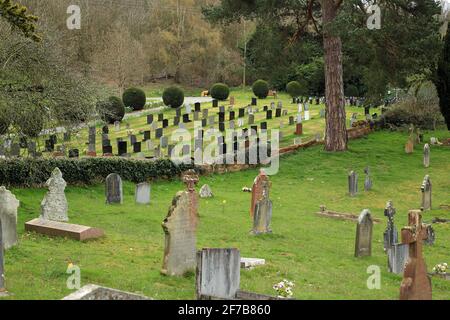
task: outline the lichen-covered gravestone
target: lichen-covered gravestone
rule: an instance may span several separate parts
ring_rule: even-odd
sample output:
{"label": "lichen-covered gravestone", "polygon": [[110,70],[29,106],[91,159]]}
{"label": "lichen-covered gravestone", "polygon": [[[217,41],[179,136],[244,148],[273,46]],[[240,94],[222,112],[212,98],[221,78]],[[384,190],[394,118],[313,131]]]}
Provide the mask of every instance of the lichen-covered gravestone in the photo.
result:
{"label": "lichen-covered gravestone", "polygon": [[358,176],[355,171],[351,171],[348,177],[349,192],[350,196],[354,196],[357,194],[358,190]]}
{"label": "lichen-covered gravestone", "polygon": [[402,274],[409,257],[409,244],[394,244],[387,250],[388,260],[388,268],[389,272],[396,274]]}
{"label": "lichen-covered gravestone", "polygon": [[195,270],[196,262],[196,233],[198,222],[198,214],[196,211],[196,205],[192,203],[192,199],[188,190],[177,193],[173,200],[167,216],[162,225],[165,235],[165,246],[163,263],[163,267],[160,273],[171,276],[181,276],[190,271]]}
{"label": "lichen-covered gravestone", "polygon": [[106,201],[107,204],[122,204],[123,202],[123,193],[122,180],[121,178],[118,174],[114,173],[108,176],[105,183],[106,185],[105,189]]}
{"label": "lichen-covered gravestone", "polygon": [[366,208],[360,215],[358,219],[356,234],[355,251],[355,257],[371,256],[372,238],[373,222],[370,211]]}
{"label": "lichen-covered gravestone", "polygon": [[430,148],[429,144],[425,144],[424,148],[424,152],[423,159],[424,167],[427,168],[430,166]]}
{"label": "lichen-covered gravestone", "polygon": [[145,182],[136,185],[135,196],[135,202],[138,204],[150,204],[150,196],[151,188],[149,183]]}
{"label": "lichen-covered gravestone", "polygon": [[270,183],[269,179],[264,170],[262,169],[261,169],[259,174],[255,179],[252,188],[252,193],[251,206],[250,211],[251,217],[254,217],[255,209],[257,202],[262,199],[263,193],[263,184],[268,183]]}
{"label": "lichen-covered gravestone", "polygon": [[425,210],[431,210],[432,208],[432,184],[429,175],[426,175],[421,186],[422,198],[422,203],[421,207]]}
{"label": "lichen-covered gravestone", "polygon": [[211,198],[213,197],[213,193],[209,185],[205,184],[207,185],[202,186],[202,188],[200,190],[199,194],[201,198]]}
{"label": "lichen-covered gravestone", "polygon": [[17,244],[17,210],[20,203],[12,193],[3,186],[0,189],[0,219],[2,222],[3,242],[3,246],[5,250],[10,248]]}
{"label": "lichen-covered gravestone", "polygon": [[47,180],[46,185],[49,191],[48,192],[41,203],[41,218],[47,220],[63,222],[69,221],[68,214],[68,205],[66,197],[64,192],[67,184],[66,183],[59,168],[55,168],[51,175],[50,179]]}
{"label": "lichen-covered gravestone", "polygon": [[402,243],[409,244],[409,259],[405,267],[403,278],[400,290],[400,300],[432,300],[432,293],[431,280],[427,273],[427,267],[422,254],[423,242],[427,237],[427,232],[426,227],[422,222],[421,212],[417,210],[410,211],[408,216],[409,222],[408,226],[402,229]]}
{"label": "lichen-covered gravestone", "polygon": [[365,186],[365,191],[370,191],[372,188],[373,184],[370,172],[370,168],[368,167],[366,167],[364,171],[365,173],[365,181],[364,188]]}
{"label": "lichen-covered gravestone", "polygon": [[253,219],[253,228],[252,233],[256,235],[260,234],[273,233],[270,227],[272,216],[272,210],[273,206],[272,202],[269,197],[270,193],[270,181],[262,181],[262,198],[256,203],[254,216]]}

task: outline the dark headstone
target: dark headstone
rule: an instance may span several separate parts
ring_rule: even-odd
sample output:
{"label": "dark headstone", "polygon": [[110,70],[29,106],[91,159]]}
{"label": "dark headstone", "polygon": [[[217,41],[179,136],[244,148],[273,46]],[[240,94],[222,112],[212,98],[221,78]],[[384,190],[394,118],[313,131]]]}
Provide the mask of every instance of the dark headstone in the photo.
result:
{"label": "dark headstone", "polygon": [[69,158],[79,158],[79,150],[77,149],[70,149],[69,152]]}
{"label": "dark headstone", "polygon": [[198,112],[202,111],[201,110],[201,104],[197,102],[196,104],[195,102],[194,108],[195,106],[195,111]]}
{"label": "dark headstone", "polygon": [[144,141],[151,140],[151,131],[144,131]]}
{"label": "dark headstone", "polygon": [[355,257],[371,256],[373,226],[373,222],[370,211],[366,209],[361,214],[358,219],[356,235],[355,252]]}
{"label": "dark headstone", "polygon": [[183,117],[183,123],[187,123],[191,122],[189,115],[190,114],[184,114]]}
{"label": "dark headstone", "polygon": [[272,115],[273,111],[272,113],[272,110],[268,110],[266,113],[266,118],[267,120],[271,120],[273,116]]}
{"label": "dark headstone", "polygon": [[118,154],[119,156],[123,156],[127,154],[127,142],[125,141],[118,141]]}
{"label": "dark headstone", "polygon": [[160,139],[163,135],[163,129],[161,128],[157,128],[159,129],[156,129],[155,135],[156,139]]}
{"label": "dark headstone", "polygon": [[153,123],[154,119],[154,115],[152,114],[148,115],[147,116],[147,124],[149,125]]}
{"label": "dark headstone", "polygon": [[230,121],[235,120],[235,111],[230,111],[229,114],[229,119]]}
{"label": "dark headstone", "polygon": [[134,153],[138,153],[142,152],[142,146],[141,142],[137,142],[133,144],[133,151]]}
{"label": "dark headstone", "polygon": [[169,125],[169,120],[168,119],[164,119],[162,122],[162,124],[163,128],[167,128]]}
{"label": "dark headstone", "polygon": [[121,177],[117,174],[114,173],[109,175],[106,179],[105,185],[105,189],[106,203],[109,204],[122,204],[123,202],[123,194],[122,181]]}
{"label": "dark headstone", "polygon": [[164,120],[164,114],[162,113],[160,114],[158,114],[158,121],[161,122]]}

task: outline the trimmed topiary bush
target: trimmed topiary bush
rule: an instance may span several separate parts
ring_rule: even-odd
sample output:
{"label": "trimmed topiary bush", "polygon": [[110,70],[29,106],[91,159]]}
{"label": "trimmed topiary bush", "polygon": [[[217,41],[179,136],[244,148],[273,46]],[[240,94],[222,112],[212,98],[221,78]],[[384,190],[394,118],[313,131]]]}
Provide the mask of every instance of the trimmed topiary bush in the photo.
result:
{"label": "trimmed topiary bush", "polygon": [[263,80],[257,80],[253,85],[252,90],[253,88],[253,92],[257,98],[262,99],[263,99],[267,98],[269,91],[269,86],[267,82]]}
{"label": "trimmed topiary bush", "polygon": [[296,81],[291,81],[293,82],[289,82],[286,87],[286,90],[291,97],[296,98],[306,94],[306,84],[304,87],[300,82]]}
{"label": "trimmed topiary bush", "polygon": [[97,105],[97,109],[103,121],[107,123],[112,124],[117,121],[121,121],[125,115],[125,106],[120,98],[114,96],[110,96],[107,100],[98,102]]}
{"label": "trimmed topiary bush", "polygon": [[135,111],[143,110],[146,104],[146,96],[144,91],[138,88],[130,88],[126,90],[125,91],[122,98],[123,102],[126,107],[129,107]]}
{"label": "trimmed topiary bush", "polygon": [[230,94],[230,90],[228,86],[226,84],[220,83],[216,83],[218,84],[214,84],[210,90],[211,97],[214,99],[221,101],[227,100]]}
{"label": "trimmed topiary bush", "polygon": [[165,105],[170,107],[173,108],[178,108],[183,105],[184,101],[184,93],[182,89],[178,87],[174,86],[172,87],[166,88],[163,94],[163,101]]}

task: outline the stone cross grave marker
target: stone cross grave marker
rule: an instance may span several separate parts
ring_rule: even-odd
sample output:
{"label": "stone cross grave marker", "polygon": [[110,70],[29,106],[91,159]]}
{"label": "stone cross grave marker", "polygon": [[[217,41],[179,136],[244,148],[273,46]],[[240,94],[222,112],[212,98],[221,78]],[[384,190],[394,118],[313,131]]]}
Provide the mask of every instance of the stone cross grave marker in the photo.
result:
{"label": "stone cross grave marker", "polygon": [[197,255],[196,284],[196,294],[198,300],[209,299],[234,299],[239,291],[240,283],[240,253],[238,249],[225,249],[210,248],[199,251]]}
{"label": "stone cross grave marker", "polygon": [[432,292],[431,281],[427,273],[427,268],[422,254],[423,242],[427,237],[426,227],[422,222],[422,216],[420,210],[411,210],[408,215],[409,222],[407,227],[402,228],[402,243],[409,244],[409,258],[404,270],[403,279],[400,290],[400,300],[432,300]]}
{"label": "stone cross grave marker", "polygon": [[190,271],[195,270],[196,264],[196,231],[198,223],[198,213],[193,211],[194,204],[192,203],[189,191],[178,192],[173,200],[167,216],[162,225],[165,235],[165,246],[163,263],[163,267],[160,273],[171,276],[181,276]]}
{"label": "stone cross grave marker", "polygon": [[394,215],[396,214],[396,210],[393,205],[393,201],[388,201],[388,202],[384,211],[384,214],[388,219],[387,227],[384,233],[384,250],[386,251],[394,245],[398,243],[398,233],[394,223]]}
{"label": "stone cross grave marker", "polygon": [[352,197],[356,195],[358,191],[358,176],[355,171],[351,171],[348,177],[349,193]]}
{"label": "stone cross grave marker", "polygon": [[117,174],[116,173],[112,173],[106,178],[105,187],[106,204],[122,204],[123,202],[123,192],[122,181],[121,177]]}
{"label": "stone cross grave marker", "polygon": [[50,177],[45,184],[49,191],[45,196],[41,203],[41,218],[47,220],[63,222],[69,221],[68,214],[68,205],[66,197],[64,192],[67,184],[63,178],[62,173],[59,168],[55,168]]}
{"label": "stone cross grave marker", "polygon": [[0,219],[2,222],[3,246],[5,250],[6,250],[16,245],[18,240],[17,231],[17,210],[20,204],[20,203],[12,193],[3,186],[0,189]]}
{"label": "stone cross grave marker", "polygon": [[428,143],[426,144],[425,144],[424,148],[423,163],[425,168],[428,168],[430,165],[430,147]]}
{"label": "stone cross grave marker", "polygon": [[355,252],[355,257],[371,256],[372,246],[373,221],[369,210],[365,209],[360,215],[358,220],[356,233]]}
{"label": "stone cross grave marker", "polygon": [[425,210],[431,210],[432,208],[432,184],[429,175],[426,175],[421,186],[422,198],[422,203],[421,207]]}
{"label": "stone cross grave marker", "polygon": [[145,182],[136,185],[135,194],[135,202],[138,204],[143,204],[145,205],[150,204],[150,197],[151,187],[149,183]]}

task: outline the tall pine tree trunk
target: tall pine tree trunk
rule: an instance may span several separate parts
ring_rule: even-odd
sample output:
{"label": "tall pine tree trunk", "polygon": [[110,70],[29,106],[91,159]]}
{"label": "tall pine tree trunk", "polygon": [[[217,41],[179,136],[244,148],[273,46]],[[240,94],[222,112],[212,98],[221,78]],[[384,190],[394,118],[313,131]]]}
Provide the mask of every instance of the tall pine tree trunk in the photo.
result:
{"label": "tall pine tree trunk", "polygon": [[328,151],[343,151],[347,150],[347,144],[348,140],[346,126],[345,99],[344,93],[343,76],[342,45],[341,38],[333,35],[327,25],[334,20],[337,15],[339,7],[334,0],[322,0],[322,6],[323,22],[325,26],[324,35],[325,67],[325,85],[327,110],[326,113],[326,128],[325,149]]}

